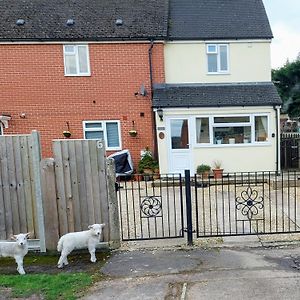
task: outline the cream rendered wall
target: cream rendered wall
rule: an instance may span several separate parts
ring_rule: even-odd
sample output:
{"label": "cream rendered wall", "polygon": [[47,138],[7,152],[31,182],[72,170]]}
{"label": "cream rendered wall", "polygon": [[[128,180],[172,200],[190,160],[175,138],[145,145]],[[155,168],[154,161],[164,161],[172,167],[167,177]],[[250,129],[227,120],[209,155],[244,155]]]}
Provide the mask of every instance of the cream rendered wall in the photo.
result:
{"label": "cream rendered wall", "polygon": [[[229,74],[213,75],[207,74],[206,42],[171,42],[166,44],[164,50],[165,73],[166,83],[215,83],[238,82],[258,82],[271,81],[270,40],[262,41],[238,41],[220,42],[229,44]],[[209,42],[213,44],[218,42]]]}
{"label": "cream rendered wall", "polygon": [[[190,109],[164,109],[164,120],[160,121],[158,117],[156,120],[160,170],[161,173],[169,173],[168,159],[169,153],[169,133],[167,130],[167,121],[169,117],[190,117],[190,132],[191,158],[194,169],[192,172],[196,172],[196,166],[203,163],[212,166],[215,160],[220,160],[225,172],[237,172],[272,171],[276,171],[276,112],[271,107],[255,107],[251,108],[239,107],[234,107],[230,108]],[[269,114],[269,143],[265,145],[250,145],[246,144],[224,145],[213,145],[200,147],[195,144],[195,126],[194,121],[196,116],[204,116],[215,115],[213,116],[228,114],[232,115],[237,114],[247,114],[249,113],[264,113]],[[159,138],[160,131],[165,134],[164,140]],[[271,137],[274,132],[275,137]]]}

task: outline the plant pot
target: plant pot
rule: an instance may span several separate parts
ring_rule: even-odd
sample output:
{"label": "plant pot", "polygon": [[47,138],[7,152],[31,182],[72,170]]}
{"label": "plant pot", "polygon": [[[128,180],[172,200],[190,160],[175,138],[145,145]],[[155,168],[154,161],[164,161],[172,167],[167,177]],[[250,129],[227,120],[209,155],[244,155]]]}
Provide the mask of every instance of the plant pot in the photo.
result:
{"label": "plant pot", "polygon": [[229,138],[229,144],[235,144],[235,138]]}
{"label": "plant pot", "polygon": [[198,174],[202,180],[202,177],[204,179],[208,179],[210,172],[211,171],[205,171]]}
{"label": "plant pot", "polygon": [[223,176],[223,169],[213,169],[214,178],[217,179],[221,179]]}

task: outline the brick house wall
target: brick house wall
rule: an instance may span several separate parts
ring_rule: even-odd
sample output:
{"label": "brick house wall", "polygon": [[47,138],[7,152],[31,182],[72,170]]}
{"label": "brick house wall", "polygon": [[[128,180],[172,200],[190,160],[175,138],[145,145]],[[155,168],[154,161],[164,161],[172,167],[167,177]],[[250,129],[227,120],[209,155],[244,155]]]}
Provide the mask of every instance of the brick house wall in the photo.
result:
{"label": "brick house wall", "polygon": [[[68,128],[66,122],[69,122],[72,138],[83,138],[82,120],[121,120],[121,132],[122,148],[130,150],[136,167],[142,149],[148,146],[153,150],[153,116],[151,105],[149,64],[148,50],[150,43],[113,43],[107,44],[95,43],[89,45],[89,51],[91,76],[85,77],[64,77],[63,44],[13,44],[1,45],[0,58],[1,62],[0,67],[0,113],[10,114],[12,118],[9,122],[9,128],[4,130],[4,134],[18,134],[27,133],[35,129],[41,133],[42,151],[43,158],[52,156],[51,145],[52,139],[64,138],[62,132]],[[155,44],[153,50],[153,77],[155,83],[164,83],[163,44]],[[138,132],[137,137],[130,137],[128,132],[132,127],[132,121],[135,121],[135,128]],[[147,96],[134,95],[139,90],[142,83],[148,92]],[[25,118],[20,117],[21,112],[26,114]]]}

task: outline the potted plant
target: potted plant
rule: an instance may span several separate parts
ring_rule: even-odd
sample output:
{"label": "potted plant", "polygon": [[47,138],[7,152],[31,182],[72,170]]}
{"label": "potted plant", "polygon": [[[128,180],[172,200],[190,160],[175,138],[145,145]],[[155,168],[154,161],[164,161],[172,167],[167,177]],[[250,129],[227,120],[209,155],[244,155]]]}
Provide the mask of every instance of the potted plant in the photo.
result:
{"label": "potted plant", "polygon": [[222,178],[223,174],[223,169],[221,168],[222,164],[221,161],[217,160],[215,162],[214,160],[213,167],[213,171],[214,177],[215,179],[219,179]]}
{"label": "potted plant", "polygon": [[202,175],[203,178],[208,178],[211,168],[209,165],[202,164],[197,166],[197,171],[196,169],[197,174]]}
{"label": "potted plant", "polygon": [[[138,164],[138,169],[139,173],[145,174],[147,175],[152,175],[154,172],[155,168],[157,168],[158,164],[156,160],[153,157],[150,151],[145,151],[141,159]],[[147,176],[147,177],[148,178],[150,176]],[[145,175],[144,178],[145,180]]]}

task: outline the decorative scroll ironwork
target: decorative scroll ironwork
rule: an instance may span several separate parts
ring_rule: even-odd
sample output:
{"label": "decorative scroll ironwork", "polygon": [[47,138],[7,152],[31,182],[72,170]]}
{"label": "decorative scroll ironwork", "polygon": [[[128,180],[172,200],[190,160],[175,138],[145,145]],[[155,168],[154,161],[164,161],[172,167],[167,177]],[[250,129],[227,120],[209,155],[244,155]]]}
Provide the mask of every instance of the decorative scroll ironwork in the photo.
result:
{"label": "decorative scroll ironwork", "polygon": [[142,212],[145,216],[149,218],[152,217],[158,217],[161,212],[162,208],[162,204],[161,197],[159,196],[148,196],[144,198],[140,205],[140,208]]}
{"label": "decorative scroll ironwork", "polygon": [[258,214],[260,209],[263,209],[264,205],[264,198],[261,196],[258,197],[258,192],[249,186],[247,189],[241,192],[241,196],[236,197],[236,208],[237,210],[241,210],[242,215],[246,216],[250,220],[255,216]]}

